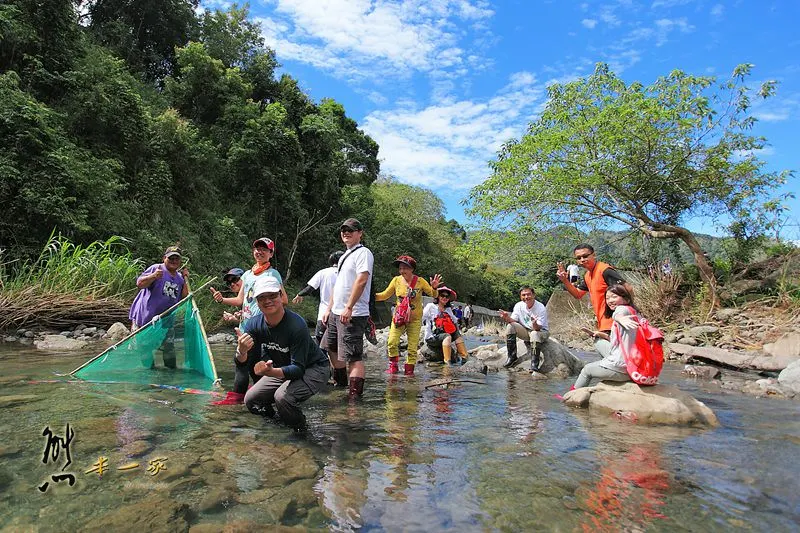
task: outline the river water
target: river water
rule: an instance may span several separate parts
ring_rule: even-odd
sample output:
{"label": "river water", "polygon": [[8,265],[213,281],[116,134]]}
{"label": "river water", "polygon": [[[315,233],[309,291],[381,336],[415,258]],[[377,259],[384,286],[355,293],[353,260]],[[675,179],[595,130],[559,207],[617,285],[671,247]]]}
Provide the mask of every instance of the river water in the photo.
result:
{"label": "river water", "polygon": [[[0,528],[4,531],[78,531],[88,530],[221,531],[226,523],[235,531],[258,531],[277,525],[326,530],[456,531],[797,531],[800,523],[800,408],[796,402],[726,393],[715,385],[684,378],[676,364],[667,363],[661,380],[693,394],[715,411],[722,425],[715,429],[647,427],[566,407],[552,396],[567,389],[572,381],[534,381],[526,373],[459,376],[479,383],[462,382],[445,389],[425,385],[447,374],[448,369],[420,367],[413,378],[384,374],[385,360],[369,360],[364,400],[349,406],[344,390],[329,390],[303,404],[311,429],[305,438],[248,413],[243,406],[211,406],[212,396],[132,385],[53,382],[93,354],[47,354],[15,344],[0,344],[2,367],[0,402]],[[216,364],[224,383],[232,383],[232,348],[215,346]],[[74,485],[52,478],[68,472],[74,476]],[[65,446],[67,423],[72,436]]]}

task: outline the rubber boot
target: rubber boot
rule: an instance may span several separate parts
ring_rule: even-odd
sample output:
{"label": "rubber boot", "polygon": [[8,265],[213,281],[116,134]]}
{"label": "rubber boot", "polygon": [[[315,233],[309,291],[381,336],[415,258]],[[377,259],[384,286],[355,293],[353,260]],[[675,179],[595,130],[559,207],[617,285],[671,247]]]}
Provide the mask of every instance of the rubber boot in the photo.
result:
{"label": "rubber boot", "polygon": [[212,405],[234,405],[243,403],[245,394],[241,393],[237,393],[232,391],[228,391],[224,399],[218,401],[212,402]]}
{"label": "rubber boot", "polygon": [[335,387],[339,387],[342,388],[348,386],[348,376],[346,368],[334,368],[333,373]]}
{"label": "rubber boot", "polygon": [[461,364],[465,364],[468,357],[468,353],[465,345],[462,341],[461,343],[456,343],[456,348],[461,360]]}
{"label": "rubber boot", "polygon": [[506,336],[506,342],[508,354],[508,358],[503,367],[506,368],[510,368],[514,366],[518,363],[519,359],[517,356],[517,351],[516,334]]}
{"label": "rubber boot", "polygon": [[413,376],[414,374],[415,364],[411,364],[407,363],[404,366],[404,375],[407,376]]}
{"label": "rubber boot", "polygon": [[363,395],[363,391],[365,379],[358,377],[349,377],[349,386],[348,399],[355,399],[359,398]]}
{"label": "rubber boot", "polygon": [[395,356],[393,357],[389,357],[389,364],[386,373],[391,374],[395,374],[399,373],[399,356]]}
{"label": "rubber boot", "polygon": [[441,348],[442,348],[443,354],[443,359],[445,364],[450,364],[452,356],[452,346],[450,345],[445,345],[443,344]]}
{"label": "rubber boot", "polygon": [[541,343],[534,343],[532,349],[531,368],[531,372],[538,372],[541,364]]}

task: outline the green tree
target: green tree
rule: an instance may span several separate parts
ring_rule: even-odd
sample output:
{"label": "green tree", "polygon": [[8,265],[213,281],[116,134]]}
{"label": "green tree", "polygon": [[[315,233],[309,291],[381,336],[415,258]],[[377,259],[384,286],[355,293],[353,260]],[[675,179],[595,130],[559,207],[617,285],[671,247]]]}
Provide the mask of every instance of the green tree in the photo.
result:
{"label": "green tree", "polygon": [[171,74],[175,65],[175,49],[184,46],[193,38],[197,38],[198,22],[195,12],[200,0],[89,0],[81,3],[86,3],[88,14],[88,31],[98,43],[108,48],[119,58],[124,60],[134,72],[139,73],[147,80],[158,81]]}
{"label": "green tree", "polygon": [[0,75],[0,214],[0,247],[11,247],[13,257],[24,257],[35,252],[48,240],[54,228],[74,240],[92,239],[118,227],[118,219],[126,217],[125,213],[115,214],[113,207],[116,195],[121,188],[119,177],[121,166],[117,160],[98,158],[89,151],[73,144],[63,129],[60,115],[19,88],[19,78],[14,71]]}
{"label": "green tree", "polygon": [[[506,143],[492,164],[492,176],[470,192],[470,212],[486,219],[488,223],[513,228],[548,227],[559,224],[597,225],[620,224],[654,238],[680,239],[688,246],[716,304],[716,280],[697,239],[684,223],[698,215],[740,220],[774,207],[769,197],[791,174],[764,171],[764,163],[754,154],[766,144],[765,138],[749,134],[756,119],[749,114],[751,90],[744,84],[752,66],[738,65],[731,78],[716,86],[715,78],[689,75],[677,69],[648,87],[637,82],[627,84],[600,63],[591,76],[564,84],[555,84],[548,88],[549,99],[542,113],[522,138]],[[761,98],[772,95],[775,82],[766,82],[758,93]]]}

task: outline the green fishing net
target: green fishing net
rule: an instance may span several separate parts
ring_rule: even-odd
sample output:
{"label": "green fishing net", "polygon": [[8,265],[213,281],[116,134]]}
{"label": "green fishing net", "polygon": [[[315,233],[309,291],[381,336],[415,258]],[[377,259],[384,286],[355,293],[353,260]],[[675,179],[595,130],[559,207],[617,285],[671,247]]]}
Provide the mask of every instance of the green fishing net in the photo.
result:
{"label": "green fishing net", "polygon": [[211,390],[217,380],[217,375],[198,310],[190,295],[164,316],[158,317],[119,343],[72,372],[74,376],[89,381],[168,385]]}

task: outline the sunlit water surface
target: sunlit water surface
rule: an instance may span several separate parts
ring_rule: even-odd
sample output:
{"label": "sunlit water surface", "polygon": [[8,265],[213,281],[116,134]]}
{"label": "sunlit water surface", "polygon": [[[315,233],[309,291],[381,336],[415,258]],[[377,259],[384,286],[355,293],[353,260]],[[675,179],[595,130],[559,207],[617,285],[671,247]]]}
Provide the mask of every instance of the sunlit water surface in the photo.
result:
{"label": "sunlit water surface", "polygon": [[[343,530],[465,531],[506,530],[793,531],[800,525],[800,408],[796,402],[726,393],[715,385],[683,378],[678,365],[668,364],[661,379],[691,393],[714,410],[723,425],[715,429],[641,427],[628,421],[594,416],[565,407],[553,395],[569,388],[570,380],[533,381],[526,373],[459,376],[479,383],[462,382],[445,389],[425,386],[433,379],[447,376],[447,369],[419,367],[414,378],[385,375],[385,360],[369,359],[364,401],[348,406],[345,390],[327,390],[303,404],[311,430],[305,438],[246,412],[243,406],[212,406],[213,396],[122,384],[53,383],[93,354],[48,354],[15,344],[0,344],[2,367],[0,402],[0,528],[7,531],[127,530],[131,529],[216,531],[226,523],[248,532],[279,524],[305,528]],[[67,423],[75,434],[69,446],[72,464],[63,470],[65,451],[43,463],[47,428],[62,438]],[[215,346],[216,364],[225,385],[232,383],[232,348]],[[75,475],[75,486],[53,481],[50,476],[67,472]],[[109,461],[103,476],[91,471],[102,456]],[[51,481],[45,493],[36,487]]]}

